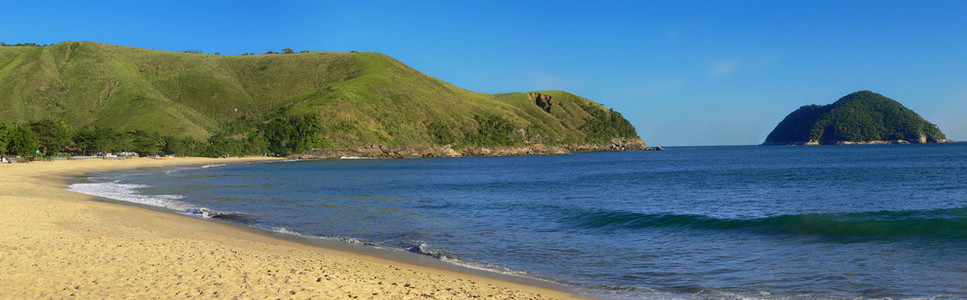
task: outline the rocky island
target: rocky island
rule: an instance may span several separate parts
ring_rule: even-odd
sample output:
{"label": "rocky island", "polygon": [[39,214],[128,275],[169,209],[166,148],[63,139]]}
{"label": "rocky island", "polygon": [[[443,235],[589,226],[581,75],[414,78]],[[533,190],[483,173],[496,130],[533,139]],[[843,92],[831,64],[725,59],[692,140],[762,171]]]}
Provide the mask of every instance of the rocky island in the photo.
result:
{"label": "rocky island", "polygon": [[918,114],[892,99],[871,91],[858,91],[841,98],[834,103],[826,105],[811,105],[803,106],[786,116],[768,136],[763,145],[809,145],[832,144],[881,144],[904,143],[946,143],[951,142],[940,130],[937,125],[928,122]]}

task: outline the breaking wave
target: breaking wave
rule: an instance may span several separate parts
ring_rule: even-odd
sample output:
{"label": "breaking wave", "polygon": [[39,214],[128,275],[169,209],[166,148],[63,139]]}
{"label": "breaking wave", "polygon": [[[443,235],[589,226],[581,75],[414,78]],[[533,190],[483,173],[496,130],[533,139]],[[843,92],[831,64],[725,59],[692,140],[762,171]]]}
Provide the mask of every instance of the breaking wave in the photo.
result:
{"label": "breaking wave", "polygon": [[967,208],[905,211],[884,211],[860,213],[797,214],[747,219],[727,219],[698,215],[648,214],[620,211],[601,211],[576,215],[566,218],[568,222],[580,228],[617,230],[624,229],[638,229],[662,227],[679,227],[700,230],[733,230],[764,234],[799,234],[846,238],[851,237],[926,237],[967,238]]}
{"label": "breaking wave", "polygon": [[245,223],[257,217],[251,214],[239,212],[226,212],[218,211],[203,207],[196,207],[180,200],[186,198],[181,195],[149,195],[140,193],[138,189],[149,187],[145,185],[121,183],[119,179],[107,182],[77,183],[69,185],[68,190],[89,195],[120,201],[144,205],[169,209],[182,212],[189,215],[193,215],[206,218],[229,220]]}

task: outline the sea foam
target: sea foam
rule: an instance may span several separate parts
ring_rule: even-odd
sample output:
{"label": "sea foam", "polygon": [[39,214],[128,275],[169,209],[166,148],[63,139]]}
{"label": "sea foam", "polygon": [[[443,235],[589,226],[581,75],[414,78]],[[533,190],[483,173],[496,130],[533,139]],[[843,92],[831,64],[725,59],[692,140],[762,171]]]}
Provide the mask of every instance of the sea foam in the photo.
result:
{"label": "sea foam", "polygon": [[231,220],[242,222],[256,217],[251,214],[239,212],[225,212],[213,210],[205,207],[198,207],[180,200],[186,198],[181,195],[149,195],[140,193],[138,189],[149,187],[147,185],[120,183],[120,179],[107,182],[77,183],[69,185],[68,190],[89,195],[121,201],[169,209],[204,218],[222,219]]}
{"label": "sea foam", "polygon": [[378,158],[371,157],[353,156],[342,156],[338,159],[347,160],[361,160],[376,159]]}
{"label": "sea foam", "polygon": [[144,185],[120,183],[119,181],[113,181],[109,182],[79,183],[71,184],[67,190],[99,197],[151,206],[159,207],[182,211],[191,208],[191,206],[179,200],[184,198],[184,196],[178,195],[146,195],[138,192],[138,189],[148,187]]}

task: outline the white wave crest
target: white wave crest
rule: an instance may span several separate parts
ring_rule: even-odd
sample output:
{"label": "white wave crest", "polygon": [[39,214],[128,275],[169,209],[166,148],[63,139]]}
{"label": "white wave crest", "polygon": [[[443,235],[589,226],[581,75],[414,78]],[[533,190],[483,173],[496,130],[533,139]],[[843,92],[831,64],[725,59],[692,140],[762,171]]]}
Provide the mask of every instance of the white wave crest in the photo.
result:
{"label": "white wave crest", "polygon": [[378,158],[370,157],[352,156],[341,156],[340,159],[349,160],[354,160],[371,159],[376,159]]}
{"label": "white wave crest", "polygon": [[263,229],[271,231],[278,233],[302,237],[303,235],[299,233],[298,232],[292,231],[284,227],[270,227],[272,228],[260,227]]}
{"label": "white wave crest", "polygon": [[71,184],[68,188],[68,190],[89,195],[128,202],[183,211],[191,207],[189,205],[180,201],[185,196],[177,195],[147,195],[139,193],[137,189],[147,187],[146,185],[130,184],[126,184],[115,181],[113,182],[79,183]]}

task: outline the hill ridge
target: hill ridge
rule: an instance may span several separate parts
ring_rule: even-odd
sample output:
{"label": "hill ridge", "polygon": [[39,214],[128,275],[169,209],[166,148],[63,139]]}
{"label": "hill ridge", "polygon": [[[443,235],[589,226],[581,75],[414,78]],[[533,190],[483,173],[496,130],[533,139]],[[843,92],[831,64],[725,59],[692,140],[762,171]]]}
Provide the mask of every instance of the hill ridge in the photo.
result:
{"label": "hill ridge", "polygon": [[164,136],[185,137],[213,144],[213,138],[239,141],[251,136],[275,119],[289,119],[309,115],[317,117],[319,146],[337,149],[352,149],[374,145],[393,147],[426,147],[449,146],[455,149],[487,147],[516,147],[532,145],[564,146],[591,145],[604,149],[618,145],[638,145],[631,148],[646,148],[632,125],[618,113],[600,104],[564,91],[542,91],[496,94],[473,92],[425,74],[385,54],[344,52],[246,55],[230,56],[165,51],[90,42],[63,42],[41,47],[0,47],[0,122],[28,122],[46,119],[61,121],[78,130],[85,127],[112,128],[121,131],[143,131]]}

